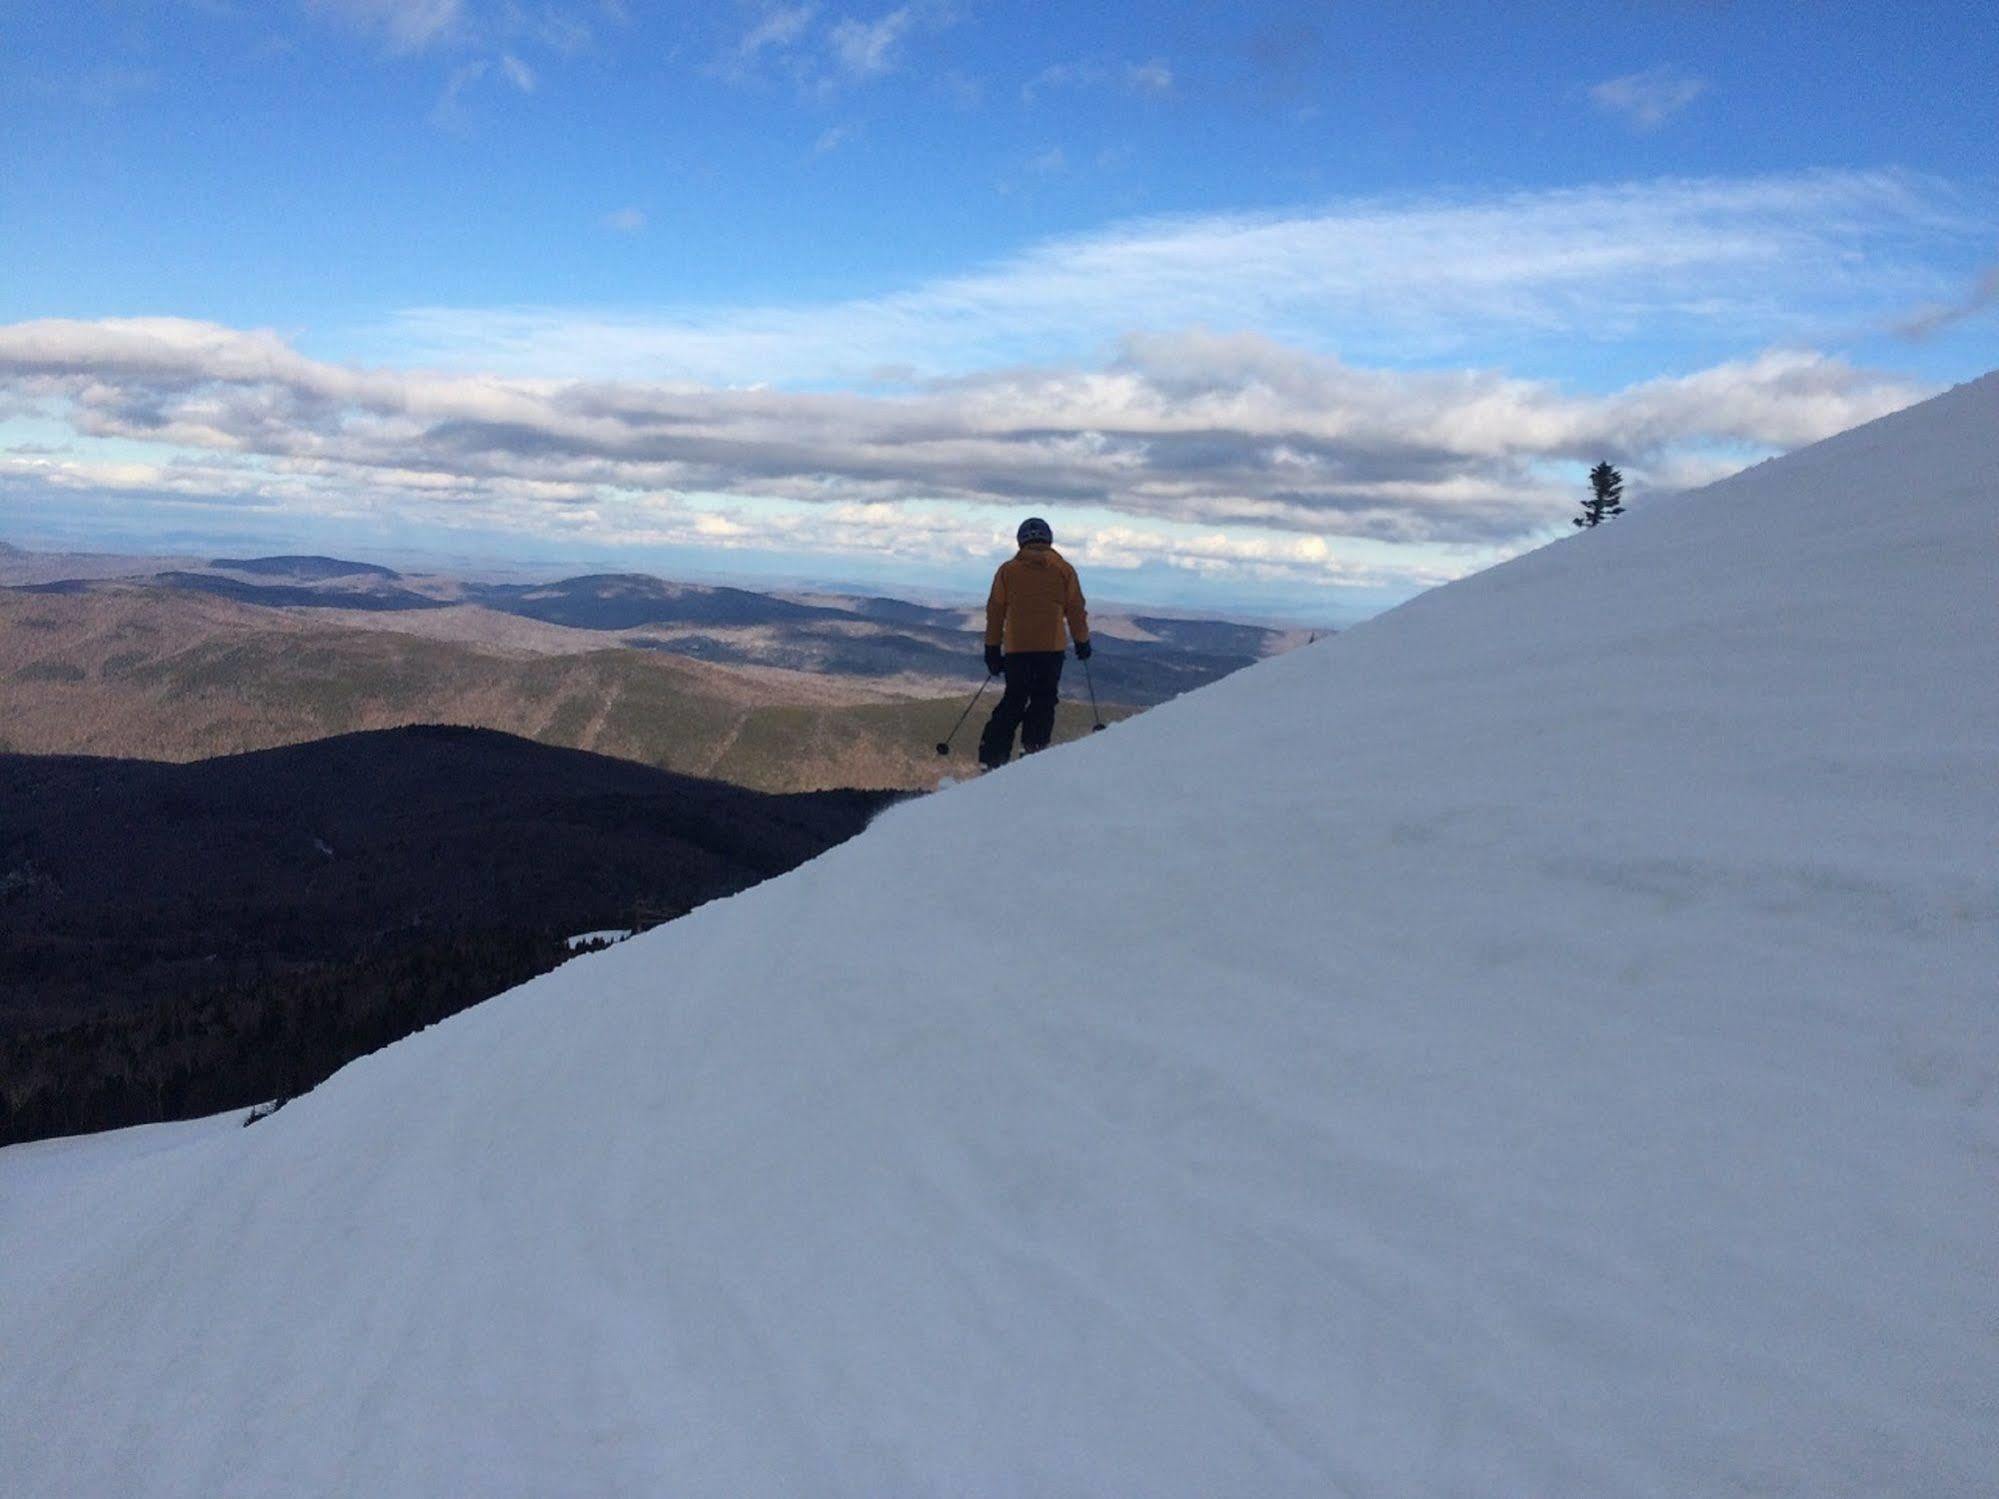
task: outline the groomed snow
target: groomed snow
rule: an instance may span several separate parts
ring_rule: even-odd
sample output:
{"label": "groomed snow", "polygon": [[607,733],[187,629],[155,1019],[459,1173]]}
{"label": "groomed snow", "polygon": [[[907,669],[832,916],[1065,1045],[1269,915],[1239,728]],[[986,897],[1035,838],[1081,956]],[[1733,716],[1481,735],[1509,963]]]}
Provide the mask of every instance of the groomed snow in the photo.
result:
{"label": "groomed snow", "polygon": [[764,887],[587,958],[357,1064],[252,1130],[222,1120],[0,1152],[0,1472],[20,1495],[768,1495],[1991,1496],[1999,1470],[1999,376],[1527,557],[1071,746],[886,815],[865,836]]}

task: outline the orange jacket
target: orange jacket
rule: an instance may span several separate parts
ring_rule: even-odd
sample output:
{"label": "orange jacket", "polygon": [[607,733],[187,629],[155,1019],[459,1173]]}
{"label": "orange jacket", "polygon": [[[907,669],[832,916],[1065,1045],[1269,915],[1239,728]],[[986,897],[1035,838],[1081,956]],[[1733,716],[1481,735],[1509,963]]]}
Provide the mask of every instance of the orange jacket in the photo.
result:
{"label": "orange jacket", "polygon": [[1066,618],[1069,637],[1080,643],[1089,639],[1085,601],[1075,569],[1047,543],[1029,543],[997,570],[987,604],[986,644],[1003,644],[1006,653],[1060,651],[1065,648],[1064,623]]}

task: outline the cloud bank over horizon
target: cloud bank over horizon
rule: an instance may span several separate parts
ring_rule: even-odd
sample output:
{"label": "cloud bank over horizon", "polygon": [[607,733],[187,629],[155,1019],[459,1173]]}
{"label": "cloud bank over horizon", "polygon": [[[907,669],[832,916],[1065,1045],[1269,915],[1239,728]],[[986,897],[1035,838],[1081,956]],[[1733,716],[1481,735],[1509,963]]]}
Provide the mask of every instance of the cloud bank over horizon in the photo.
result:
{"label": "cloud bank over horizon", "polygon": [[[0,485],[53,504],[80,492],[323,517],[376,511],[498,533],[721,548],[988,553],[995,542],[990,518],[951,524],[952,507],[1077,508],[1125,519],[1081,532],[1076,554],[1112,568],[1152,561],[1204,571],[1352,586],[1423,587],[1537,541],[1574,506],[1566,473],[1608,454],[1658,483],[1697,483],[1739,466],[1736,452],[1788,449],[1910,403],[1922,389],[1821,354],[1779,351],[1593,396],[1490,372],[1429,373],[1357,368],[1253,334],[1134,335],[1112,362],[1095,369],[1013,369],[934,383],[915,393],[791,392],[632,381],[541,380],[343,366],[309,359],[276,334],[173,319],[32,322],[0,328],[0,413],[59,424],[72,441],[0,456]],[[908,506],[942,511],[913,526]]]}
{"label": "cloud bank over horizon", "polygon": [[[417,525],[502,538],[950,564],[992,555],[1014,510],[1057,512],[1077,559],[1114,570],[1166,569],[1226,582],[1396,597],[1490,564],[1560,532],[1594,461],[1623,465],[1633,498],[1694,485],[1912,403],[1934,387],[1827,349],[1959,293],[1924,250],[1975,233],[1979,219],[1946,184],[1903,173],[1819,172],[1752,179],[1676,179],[1489,197],[1342,203],[1307,212],[1147,219],[1039,244],[993,265],[875,298],[618,315],[559,309],[425,309],[362,333],[377,359],[314,357],[302,337],[184,318],[37,319],[0,327],[0,435],[31,425],[41,441],[0,445],[0,493],[15,509],[92,499],[134,512]],[[1727,355],[1590,389],[1573,376],[1521,372],[1601,366],[1574,353],[1641,336]]]}

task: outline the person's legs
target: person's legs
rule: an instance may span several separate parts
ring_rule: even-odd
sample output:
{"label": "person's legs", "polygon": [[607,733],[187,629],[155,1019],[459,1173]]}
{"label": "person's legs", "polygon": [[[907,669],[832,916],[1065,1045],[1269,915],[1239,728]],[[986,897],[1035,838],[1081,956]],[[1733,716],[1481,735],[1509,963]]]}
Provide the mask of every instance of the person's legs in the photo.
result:
{"label": "person's legs", "polygon": [[1065,656],[1060,652],[1034,653],[1029,673],[1021,734],[1023,751],[1031,753],[1047,747],[1052,738],[1056,708],[1059,698],[1059,683]]}
{"label": "person's legs", "polygon": [[980,763],[989,769],[1006,764],[1012,758],[1015,734],[1028,707],[1030,670],[1027,658],[1018,654],[1005,656],[1003,663],[1006,686],[982,733],[978,750]]}

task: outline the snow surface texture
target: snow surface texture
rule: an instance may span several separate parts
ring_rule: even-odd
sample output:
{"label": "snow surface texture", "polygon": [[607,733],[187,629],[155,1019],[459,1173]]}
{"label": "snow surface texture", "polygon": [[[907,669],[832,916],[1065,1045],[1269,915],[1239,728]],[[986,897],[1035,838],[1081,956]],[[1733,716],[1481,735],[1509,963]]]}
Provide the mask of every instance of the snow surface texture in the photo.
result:
{"label": "snow surface texture", "polygon": [[1999,749],[1999,376],[1536,553],[1076,744],[884,816],[866,835],[755,891],[575,963],[364,1061],[249,1131],[232,1119],[15,1148],[0,1155],[0,1470],[20,1495],[1924,1495],[1991,1495],[1999,1478]]}

